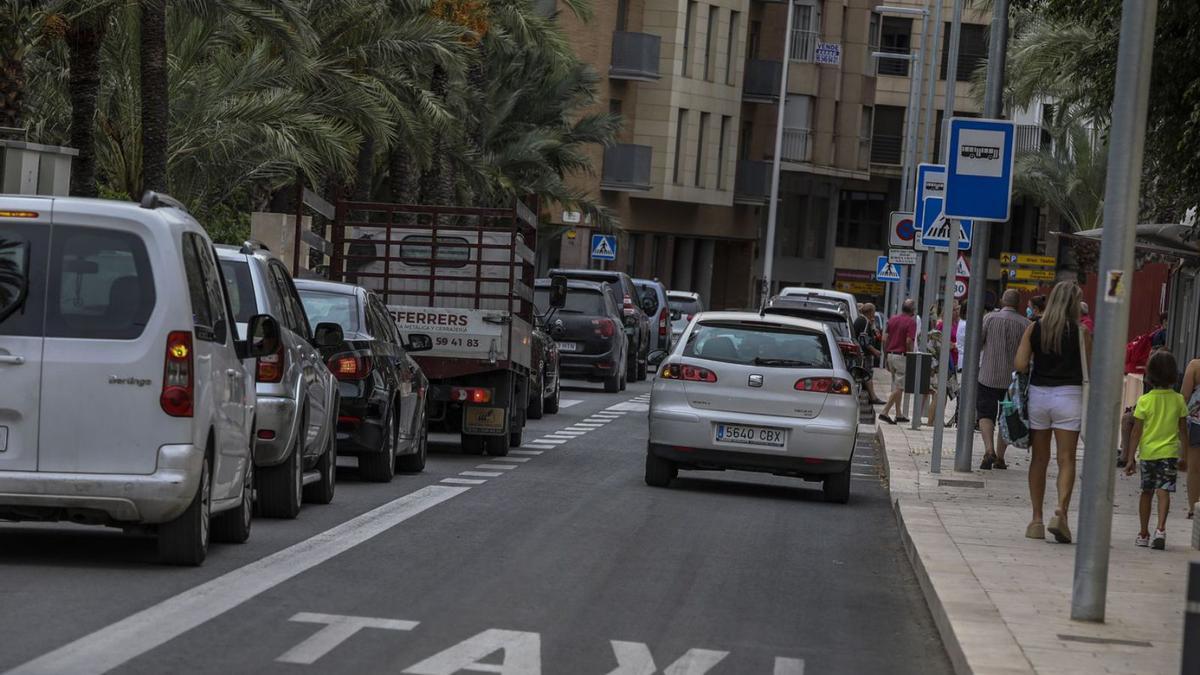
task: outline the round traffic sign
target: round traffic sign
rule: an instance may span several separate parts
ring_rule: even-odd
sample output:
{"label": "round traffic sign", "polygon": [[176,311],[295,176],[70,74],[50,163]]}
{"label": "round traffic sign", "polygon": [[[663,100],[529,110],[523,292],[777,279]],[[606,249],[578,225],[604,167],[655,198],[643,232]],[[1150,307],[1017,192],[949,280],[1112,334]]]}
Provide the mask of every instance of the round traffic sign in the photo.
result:
{"label": "round traffic sign", "polygon": [[955,282],[954,295],[955,299],[962,299],[966,297],[968,292],[967,281],[966,279],[956,278]]}
{"label": "round traffic sign", "polygon": [[896,224],[896,234],[901,240],[908,241],[913,240],[915,233],[914,222],[912,218],[903,218]]}

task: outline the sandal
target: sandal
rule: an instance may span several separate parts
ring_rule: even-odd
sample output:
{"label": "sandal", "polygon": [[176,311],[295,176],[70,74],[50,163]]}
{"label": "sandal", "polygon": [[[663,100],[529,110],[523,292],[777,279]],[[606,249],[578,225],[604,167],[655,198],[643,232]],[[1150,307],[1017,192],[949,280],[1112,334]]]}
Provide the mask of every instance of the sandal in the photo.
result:
{"label": "sandal", "polygon": [[980,467],[981,470],[992,470],[994,463],[994,456],[990,454],[985,454],[981,462]]}
{"label": "sandal", "polygon": [[1056,515],[1051,518],[1050,523],[1047,529],[1054,537],[1058,543],[1069,544],[1072,540],[1066,516]]}
{"label": "sandal", "polygon": [[1045,540],[1045,529],[1043,523],[1039,522],[1035,522],[1028,525],[1025,534],[1026,537],[1032,539],[1038,539]]}
{"label": "sandal", "polygon": [[878,414],[878,420],[894,425],[898,422],[892,418],[884,414]]}
{"label": "sandal", "polygon": [[1008,467],[1002,458],[997,457],[994,461],[993,466],[994,469],[1002,470],[1006,470]]}

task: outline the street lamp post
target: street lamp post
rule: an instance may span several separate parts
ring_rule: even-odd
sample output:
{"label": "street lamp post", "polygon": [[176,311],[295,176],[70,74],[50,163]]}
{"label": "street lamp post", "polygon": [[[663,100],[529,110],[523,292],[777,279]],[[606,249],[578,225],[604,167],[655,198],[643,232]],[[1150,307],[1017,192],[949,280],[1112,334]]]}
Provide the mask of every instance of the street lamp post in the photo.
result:
{"label": "street lamp post", "polygon": [[787,94],[794,5],[793,0],[788,0],[787,17],[784,30],[785,34],[782,71],[780,84],[772,171],[770,201],[768,212],[768,221],[764,251],[764,261],[761,302],[765,302],[770,296],[774,263],[781,165],[782,139]]}

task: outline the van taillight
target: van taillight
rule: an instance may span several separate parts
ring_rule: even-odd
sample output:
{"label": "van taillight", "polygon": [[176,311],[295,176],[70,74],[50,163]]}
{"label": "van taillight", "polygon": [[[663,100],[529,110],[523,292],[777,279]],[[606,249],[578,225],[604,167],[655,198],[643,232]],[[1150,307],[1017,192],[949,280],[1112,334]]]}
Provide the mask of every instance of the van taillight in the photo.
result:
{"label": "van taillight", "polygon": [[714,383],[718,381],[716,374],[712,371],[706,368],[696,366],[673,363],[665,365],[660,374],[661,379],[670,379],[699,382]]}
{"label": "van taillight", "polygon": [[365,378],[370,373],[371,362],[369,357],[352,354],[336,355],[328,361],[328,367],[338,380],[356,380]]}
{"label": "van taillight", "polygon": [[839,378],[817,377],[815,378],[804,378],[796,382],[794,388],[799,391],[832,394],[848,395],[852,393],[851,383],[846,380]]}
{"label": "van taillight", "polygon": [[285,356],[282,342],[275,353],[257,359],[256,381],[262,383],[277,383],[282,381],[283,376]]}
{"label": "van taillight", "polygon": [[192,334],[187,331],[171,331],[168,336],[166,348],[163,383],[160,398],[160,404],[164,412],[173,417],[191,417],[193,413],[193,403],[194,381],[192,347]]}
{"label": "van taillight", "polygon": [[668,309],[664,307],[659,314],[659,336],[664,337],[668,334],[669,318],[669,313]]}
{"label": "van taillight", "polygon": [[600,336],[605,338],[612,337],[616,331],[616,323],[610,319],[604,318],[599,319],[593,319],[592,322],[595,328],[595,333]]}

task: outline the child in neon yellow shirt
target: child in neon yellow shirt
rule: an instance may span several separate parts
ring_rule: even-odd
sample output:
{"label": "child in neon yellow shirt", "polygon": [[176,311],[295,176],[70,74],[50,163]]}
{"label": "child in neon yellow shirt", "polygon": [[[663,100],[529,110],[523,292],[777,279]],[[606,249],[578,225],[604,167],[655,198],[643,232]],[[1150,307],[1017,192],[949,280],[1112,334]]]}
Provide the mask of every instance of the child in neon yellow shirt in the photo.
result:
{"label": "child in neon yellow shirt", "polygon": [[[1187,438],[1186,426],[1188,410],[1184,397],[1173,389],[1177,378],[1177,363],[1169,351],[1159,350],[1152,354],[1146,367],[1146,378],[1153,390],[1139,397],[1133,413],[1134,423],[1130,441],[1125,450],[1125,475],[1133,475],[1135,465],[1132,459],[1133,448],[1138,446],[1141,474],[1141,492],[1139,510],[1141,529],[1135,543],[1142,547],[1150,546],[1157,550],[1165,550],[1165,528],[1171,493],[1175,492],[1178,469],[1186,470],[1186,456],[1182,452],[1182,441]],[[1153,498],[1158,495],[1158,524],[1151,544],[1148,528]]]}

